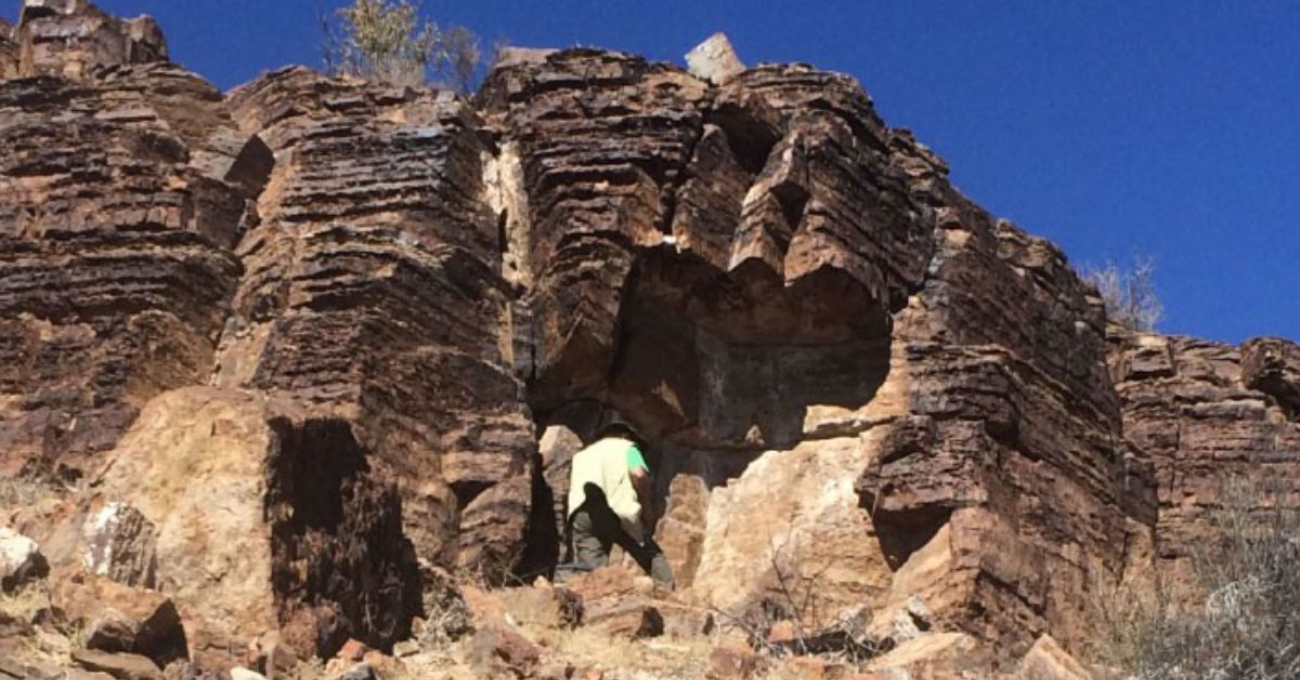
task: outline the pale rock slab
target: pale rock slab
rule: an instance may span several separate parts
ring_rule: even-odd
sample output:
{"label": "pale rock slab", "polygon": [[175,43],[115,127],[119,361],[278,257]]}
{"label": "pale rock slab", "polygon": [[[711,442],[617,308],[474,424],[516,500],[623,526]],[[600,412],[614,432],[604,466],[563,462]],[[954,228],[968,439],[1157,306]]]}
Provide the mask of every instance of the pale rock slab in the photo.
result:
{"label": "pale rock slab", "polygon": [[43,576],[49,569],[36,541],[7,527],[0,527],[0,584],[5,592],[12,592],[32,580]]}
{"label": "pale rock slab", "polygon": [[691,74],[717,85],[723,85],[744,71],[745,67],[738,57],[726,34],[719,32],[714,34],[687,53],[685,57]]}

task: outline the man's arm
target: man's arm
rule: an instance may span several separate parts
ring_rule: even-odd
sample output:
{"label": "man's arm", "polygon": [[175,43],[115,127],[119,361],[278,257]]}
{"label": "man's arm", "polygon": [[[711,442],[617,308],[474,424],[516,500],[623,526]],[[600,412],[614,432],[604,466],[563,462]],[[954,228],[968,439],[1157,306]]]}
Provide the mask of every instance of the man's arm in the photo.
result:
{"label": "man's arm", "polygon": [[648,470],[644,467],[638,467],[630,470],[630,475],[641,509],[641,520],[642,526],[647,535],[653,530],[655,517],[651,501],[651,478]]}
{"label": "man's arm", "polygon": [[653,528],[655,519],[652,504],[652,481],[648,466],[638,445],[634,442],[629,442],[627,463],[631,480],[639,503],[641,507],[640,521],[645,532],[649,533]]}

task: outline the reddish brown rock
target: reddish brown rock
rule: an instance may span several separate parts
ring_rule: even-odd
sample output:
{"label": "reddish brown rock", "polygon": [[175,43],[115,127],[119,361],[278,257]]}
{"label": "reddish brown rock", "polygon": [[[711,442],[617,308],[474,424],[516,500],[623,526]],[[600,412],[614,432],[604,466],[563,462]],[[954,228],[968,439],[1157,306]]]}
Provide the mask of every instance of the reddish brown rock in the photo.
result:
{"label": "reddish brown rock", "polygon": [[1246,387],[1268,394],[1292,419],[1300,414],[1300,346],[1291,341],[1279,338],[1255,338],[1242,345],[1242,381]]}
{"label": "reddish brown rock", "polygon": [[0,80],[17,77],[19,70],[19,60],[18,47],[15,41],[14,30],[12,25],[0,17]]}
{"label": "reddish brown rock", "polygon": [[467,661],[484,677],[501,678],[513,677],[520,678],[529,677],[537,666],[540,656],[540,651],[537,646],[509,627],[497,625],[490,625],[482,628],[471,638]]}
{"label": "reddish brown rock", "polygon": [[111,653],[94,650],[74,650],[71,657],[74,663],[88,671],[106,674],[118,680],[161,680],[163,672],[151,661],[145,657],[133,654]]}
{"label": "reddish brown rock", "polygon": [[401,531],[400,503],[395,487],[366,473],[365,454],[345,423],[305,412],[290,402],[268,400],[249,392],[217,388],[190,388],[167,393],[153,400],[113,453],[115,463],[100,478],[96,493],[109,502],[128,502],[157,527],[156,561],[159,586],[172,595],[186,620],[195,660],[222,659],[231,647],[245,648],[268,631],[283,627],[286,643],[295,650],[331,656],[351,636],[381,648],[407,636],[411,619],[420,609],[420,583],[412,547]]}
{"label": "reddish brown rock", "polygon": [[[1298,368],[1295,345],[1265,338],[1238,348],[1153,335],[1107,334],[1101,302],[1053,246],[989,215],[949,185],[947,165],[904,130],[887,127],[855,79],[801,65],[721,66],[706,81],[673,66],[600,50],[509,51],[472,103],[428,89],[398,89],[289,68],[225,94],[165,60],[165,45],[150,22],[112,20],[82,0],[28,0],[17,31],[0,25],[0,369],[0,475],[86,482],[85,489],[13,512],[61,568],[79,564],[119,585],[156,586],[176,603],[195,660],[227,666],[272,635],[303,656],[332,655],[351,637],[382,651],[412,633],[412,621],[464,610],[443,569],[499,580],[546,573],[559,561],[569,459],[611,407],[642,429],[655,482],[656,532],[688,601],[738,615],[817,619],[808,626],[905,642],[915,659],[966,653],[980,640],[1016,656],[1047,632],[1071,648],[1088,633],[1092,580],[1123,578],[1151,556],[1183,558],[1230,475],[1273,479],[1294,496]],[[587,624],[632,637],[662,630],[663,595],[634,573],[601,570],[576,581]],[[503,633],[482,633],[483,663],[528,673],[536,655]],[[514,603],[548,620],[558,599]],[[926,628],[936,621],[965,632],[950,638]]]}
{"label": "reddish brown rock", "polygon": [[596,629],[610,637],[637,638],[657,637],[665,632],[665,621],[657,602],[653,582],[646,576],[624,566],[614,565],[576,576],[565,586],[581,604],[581,621],[584,626]]}
{"label": "reddish brown rock", "polygon": [[1210,515],[1225,504],[1260,508],[1277,505],[1295,507],[1300,475],[1300,428],[1291,415],[1295,345],[1274,339],[1253,339],[1241,348],[1186,337],[1128,333],[1116,330],[1112,337],[1111,367],[1124,410],[1125,436],[1154,464],[1159,513],[1155,542],[1156,556],[1179,570],[1210,528]]}
{"label": "reddish brown rock", "polygon": [[1093,675],[1083,665],[1057,644],[1055,640],[1049,636],[1042,636],[1034,645],[1021,661],[1014,677],[1018,680],[1093,680]]}
{"label": "reddish brown rock", "polygon": [[178,609],[171,599],[157,591],[123,585],[96,575],[78,573],[58,576],[56,586],[51,595],[52,604],[58,608],[70,626],[88,631],[88,647],[109,652],[130,653],[146,657],[162,668],[171,662],[188,658],[187,639]]}
{"label": "reddish brown rock", "polygon": [[218,360],[218,382],[263,390],[326,408],[351,423],[374,471],[396,481],[402,495],[404,527],[422,560],[507,574],[522,553],[524,525],[531,502],[531,464],[535,443],[519,377],[515,373],[512,294],[500,273],[497,224],[484,199],[482,158],[489,152],[474,113],[461,102],[434,93],[387,89],[328,79],[300,68],[272,73],[232,93],[228,105],[246,133],[262,137],[278,160],[259,202],[260,222],[239,248],[246,271]]}
{"label": "reddish brown rock", "polygon": [[167,61],[167,46],[162,34],[154,20],[146,15],[125,21],[106,14],[86,0],[23,0],[22,12],[15,33],[20,55],[18,74],[25,77],[41,75],[59,75],[74,78],[86,77],[95,67],[163,61]]}
{"label": "reddish brown rock", "polygon": [[992,659],[988,649],[969,636],[956,633],[937,633],[915,638],[886,653],[874,658],[868,664],[869,670],[882,677],[904,677],[925,678],[929,680],[954,680],[967,677],[987,677],[991,675]]}
{"label": "reddish brown rock", "polygon": [[7,150],[0,167],[0,351],[0,466],[10,475],[20,469],[78,477],[114,444],[149,398],[165,389],[204,382],[240,268],[231,251],[242,230],[246,204],[239,188],[188,164],[194,158],[188,145],[234,126],[218,112],[220,96],[212,86],[174,66],[159,64],[100,72],[78,84],[54,77],[0,82],[0,142]]}
{"label": "reddish brown rock", "polygon": [[745,680],[755,675],[763,666],[763,658],[753,650],[743,644],[735,643],[725,643],[714,648],[710,653],[707,677],[716,680]]}

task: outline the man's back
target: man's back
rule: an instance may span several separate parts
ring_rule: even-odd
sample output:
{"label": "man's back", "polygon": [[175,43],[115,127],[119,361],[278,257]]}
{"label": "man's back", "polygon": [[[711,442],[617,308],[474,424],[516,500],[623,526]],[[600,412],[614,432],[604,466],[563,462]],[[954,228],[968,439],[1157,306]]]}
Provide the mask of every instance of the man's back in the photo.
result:
{"label": "man's back", "polygon": [[[568,500],[568,514],[570,518],[585,502],[604,502],[618,517],[627,530],[639,539],[641,506],[630,476],[631,465],[641,457],[632,441],[618,437],[605,437],[580,451],[573,457]],[[592,498],[593,491],[598,491],[604,498]]]}

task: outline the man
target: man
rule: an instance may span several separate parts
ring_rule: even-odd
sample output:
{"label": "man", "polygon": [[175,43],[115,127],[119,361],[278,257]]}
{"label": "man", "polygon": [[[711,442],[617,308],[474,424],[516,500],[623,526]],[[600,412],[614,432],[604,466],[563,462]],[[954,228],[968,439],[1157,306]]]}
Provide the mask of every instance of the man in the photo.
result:
{"label": "man", "polygon": [[624,420],[614,417],[598,430],[596,441],[573,457],[568,500],[568,525],[572,543],[573,560],[580,568],[589,569],[607,565],[612,545],[620,545],[659,584],[671,587],[674,581],[670,565],[659,547],[649,534],[653,529],[650,473],[638,443],[639,438],[634,428]]}

